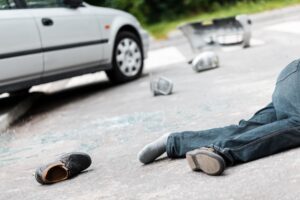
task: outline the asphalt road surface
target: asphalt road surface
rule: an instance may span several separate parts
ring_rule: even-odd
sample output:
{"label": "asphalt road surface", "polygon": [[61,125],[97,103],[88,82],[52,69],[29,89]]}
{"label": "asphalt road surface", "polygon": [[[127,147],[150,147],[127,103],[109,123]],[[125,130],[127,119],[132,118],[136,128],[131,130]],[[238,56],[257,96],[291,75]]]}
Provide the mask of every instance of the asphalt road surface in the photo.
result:
{"label": "asphalt road surface", "polygon": [[[91,200],[106,199],[130,199],[134,200],[163,199],[223,199],[227,200],[254,199],[299,199],[300,165],[299,148],[249,163],[228,168],[222,177],[212,177],[191,171],[185,160],[168,160],[164,154],[156,163],[145,166],[139,163],[136,157],[137,152],[145,145],[166,132],[175,132],[183,130],[198,130],[223,126],[236,123],[241,119],[247,119],[256,111],[270,102],[276,78],[281,69],[294,59],[299,58],[300,44],[300,7],[296,7],[252,16],[254,25],[252,47],[247,49],[235,48],[222,49],[217,51],[220,58],[221,68],[196,74],[187,63],[193,54],[186,40],[175,32],[170,40],[153,43],[144,75],[140,80],[118,86],[112,86],[102,73],[62,81],[34,88],[38,91],[46,92],[27,114],[6,132],[0,135],[0,199],[44,200],[85,199]],[[94,162],[87,172],[67,181],[49,186],[41,186],[35,181],[33,173],[38,166],[53,160],[59,155],[73,151],[89,152]],[[154,76],[163,75],[174,81],[174,93],[169,96],[152,97],[149,86],[150,73]]]}

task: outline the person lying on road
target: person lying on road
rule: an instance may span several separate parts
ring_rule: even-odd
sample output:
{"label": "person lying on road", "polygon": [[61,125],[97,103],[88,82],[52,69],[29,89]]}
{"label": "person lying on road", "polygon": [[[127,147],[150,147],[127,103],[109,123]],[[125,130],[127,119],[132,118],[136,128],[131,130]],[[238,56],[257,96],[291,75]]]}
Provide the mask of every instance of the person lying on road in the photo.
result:
{"label": "person lying on road", "polygon": [[169,134],[164,135],[153,142],[147,145],[139,152],[138,157],[140,161],[145,164],[149,164],[165,152],[169,158],[186,158],[192,170],[197,171],[201,171],[209,175],[221,175],[226,167],[241,163],[247,162],[300,146],[300,70],[299,72],[300,59],[294,61],[284,68],[277,80],[275,90],[272,97],[272,102],[265,107],[255,113],[251,119],[247,120],[241,120],[238,125],[231,125],[226,127],[200,131],[187,131]]}

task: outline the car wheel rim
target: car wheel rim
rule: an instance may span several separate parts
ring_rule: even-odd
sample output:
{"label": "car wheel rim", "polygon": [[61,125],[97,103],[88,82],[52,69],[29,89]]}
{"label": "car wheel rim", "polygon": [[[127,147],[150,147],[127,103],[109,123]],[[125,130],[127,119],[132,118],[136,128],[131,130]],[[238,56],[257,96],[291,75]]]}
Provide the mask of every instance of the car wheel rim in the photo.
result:
{"label": "car wheel rim", "polygon": [[120,70],[125,76],[130,77],[136,76],[139,72],[142,65],[142,54],[139,46],[135,40],[128,38],[124,38],[126,39],[121,40],[118,45],[116,51],[116,58],[117,64]]}

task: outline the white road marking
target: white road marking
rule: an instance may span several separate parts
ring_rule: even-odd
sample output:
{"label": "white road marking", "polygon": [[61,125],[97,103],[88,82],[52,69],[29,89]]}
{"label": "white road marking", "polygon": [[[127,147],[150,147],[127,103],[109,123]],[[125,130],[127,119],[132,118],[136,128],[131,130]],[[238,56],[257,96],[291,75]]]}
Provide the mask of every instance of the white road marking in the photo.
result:
{"label": "white road marking", "polygon": [[252,40],[251,38],[250,44],[251,46],[249,47],[254,46],[261,46],[265,44],[266,43],[262,40],[257,39],[253,38]]}
{"label": "white road marking", "polygon": [[9,93],[2,93],[4,94],[0,94],[0,98],[4,98],[9,97]]}
{"label": "white road marking", "polygon": [[[234,46],[223,47],[220,49],[224,52],[230,52],[242,50],[242,46],[241,45],[238,45]],[[250,48],[253,47],[257,46],[261,46],[265,44],[266,43],[262,40],[257,39],[253,38],[252,40],[251,38],[250,44]]]}
{"label": "white road marking", "polygon": [[64,87],[67,83],[70,80],[66,79],[64,79],[62,80],[48,83],[35,86],[30,89],[31,92],[38,92],[51,93],[59,91],[64,88]]}
{"label": "white road marking", "polygon": [[92,74],[88,74],[67,79],[44,84],[36,86],[35,86],[30,90],[33,91],[39,91],[43,92],[50,93],[56,92],[65,89],[73,88],[75,87],[89,84],[105,80],[107,80],[106,76],[104,72],[99,72]]}
{"label": "white road marking", "polygon": [[72,88],[77,86],[89,84],[105,80],[107,80],[107,78],[104,72],[96,72],[98,73],[84,75],[82,76],[71,78],[70,80],[64,88]]}
{"label": "white road marking", "polygon": [[269,30],[281,32],[291,33],[300,34],[300,22],[298,21],[289,21],[291,22],[287,22],[274,25],[268,27],[265,29]]}
{"label": "white road marking", "polygon": [[51,88],[54,83],[45,83],[47,84],[36,85],[38,86],[34,86],[29,90],[32,92],[46,92],[46,93],[52,90],[51,89]]}
{"label": "white road marking", "polygon": [[185,62],[186,60],[185,56],[175,47],[166,47],[168,48],[163,48],[158,50],[150,51],[148,55],[148,57],[145,62],[145,70],[153,69],[158,68],[162,66],[165,66],[174,64],[182,62]]}

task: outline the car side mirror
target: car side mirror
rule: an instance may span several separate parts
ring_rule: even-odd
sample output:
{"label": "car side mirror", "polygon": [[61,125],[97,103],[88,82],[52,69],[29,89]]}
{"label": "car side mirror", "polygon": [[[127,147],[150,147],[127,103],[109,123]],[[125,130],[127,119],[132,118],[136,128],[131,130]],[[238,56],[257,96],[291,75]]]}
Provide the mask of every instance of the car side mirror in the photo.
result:
{"label": "car side mirror", "polygon": [[65,5],[69,6],[71,8],[75,9],[83,5],[83,0],[65,0],[63,1]]}

